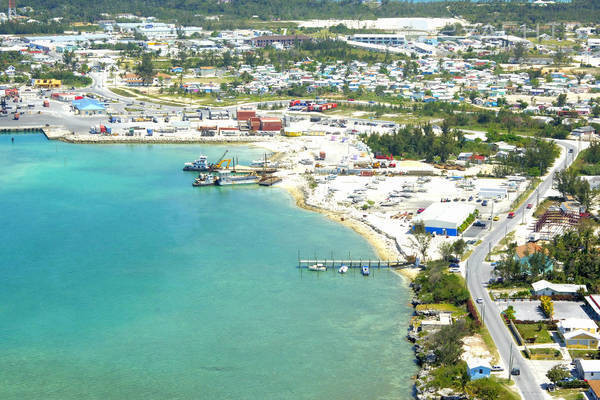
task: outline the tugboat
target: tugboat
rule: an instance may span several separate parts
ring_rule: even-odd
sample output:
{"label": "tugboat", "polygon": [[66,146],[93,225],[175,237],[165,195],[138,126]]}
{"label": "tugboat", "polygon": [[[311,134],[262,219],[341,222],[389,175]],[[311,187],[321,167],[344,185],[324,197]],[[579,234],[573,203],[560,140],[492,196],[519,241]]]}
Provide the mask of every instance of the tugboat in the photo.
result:
{"label": "tugboat", "polygon": [[210,170],[210,167],[207,161],[207,156],[205,155],[200,155],[198,159],[191,162],[185,163],[184,166],[183,170],[186,171],[196,171],[205,172]]}
{"label": "tugboat", "polygon": [[208,186],[215,185],[215,176],[210,174],[202,173],[197,177],[192,184],[192,185],[196,187],[201,186]]}
{"label": "tugboat", "polygon": [[364,276],[369,276],[370,272],[369,270],[369,266],[362,266],[361,270],[361,274]]}

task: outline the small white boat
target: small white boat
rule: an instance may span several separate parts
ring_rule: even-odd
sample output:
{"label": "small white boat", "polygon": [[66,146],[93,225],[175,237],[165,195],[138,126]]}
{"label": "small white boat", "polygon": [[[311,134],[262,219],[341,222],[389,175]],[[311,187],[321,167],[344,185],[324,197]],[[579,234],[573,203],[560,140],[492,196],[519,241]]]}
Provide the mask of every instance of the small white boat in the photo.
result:
{"label": "small white boat", "polygon": [[320,263],[312,265],[311,264],[308,268],[309,270],[314,271],[326,271],[327,269],[327,267]]}
{"label": "small white boat", "polygon": [[345,274],[348,270],[348,266],[344,265],[342,265],[338,270],[339,273],[341,274]]}

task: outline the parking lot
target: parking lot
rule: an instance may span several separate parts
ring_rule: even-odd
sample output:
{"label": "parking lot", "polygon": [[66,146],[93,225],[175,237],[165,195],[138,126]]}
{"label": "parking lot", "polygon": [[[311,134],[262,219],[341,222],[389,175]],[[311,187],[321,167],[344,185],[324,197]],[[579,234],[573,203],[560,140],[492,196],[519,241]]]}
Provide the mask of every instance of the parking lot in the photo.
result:
{"label": "parking lot", "polygon": [[[505,310],[508,306],[512,305],[515,311],[516,320],[533,321],[539,321],[547,319],[543,313],[540,306],[540,301],[536,300],[532,301],[528,300],[518,301],[511,300],[507,301],[496,301],[500,310]],[[568,318],[589,318],[585,310],[586,306],[585,302],[561,301],[554,301],[554,319],[558,320]]]}

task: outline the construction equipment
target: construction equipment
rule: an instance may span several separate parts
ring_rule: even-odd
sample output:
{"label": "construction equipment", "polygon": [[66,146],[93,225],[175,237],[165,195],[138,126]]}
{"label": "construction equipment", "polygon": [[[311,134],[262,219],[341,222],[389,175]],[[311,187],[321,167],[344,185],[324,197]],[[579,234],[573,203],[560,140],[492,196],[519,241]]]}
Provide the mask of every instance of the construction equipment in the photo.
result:
{"label": "construction equipment", "polygon": [[226,163],[225,169],[228,169],[232,160],[230,159],[221,159],[218,163],[214,164],[213,165],[211,169],[221,169],[223,168],[223,164]]}
{"label": "construction equipment", "polygon": [[224,158],[229,151],[230,150],[226,150],[216,162],[214,163],[215,165],[220,163]]}

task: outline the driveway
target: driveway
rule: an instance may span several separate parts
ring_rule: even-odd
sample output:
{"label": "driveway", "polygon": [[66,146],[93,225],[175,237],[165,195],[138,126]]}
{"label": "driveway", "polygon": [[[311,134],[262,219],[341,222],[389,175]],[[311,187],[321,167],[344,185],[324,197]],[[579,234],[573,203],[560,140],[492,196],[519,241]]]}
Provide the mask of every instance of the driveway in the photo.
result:
{"label": "driveway", "polygon": [[[532,321],[539,321],[547,319],[541,309],[539,300],[526,300],[520,301],[510,300],[508,301],[497,301],[498,308],[502,311],[506,309],[508,306],[512,305],[515,311],[515,316],[517,320]],[[554,319],[558,320],[568,318],[590,318],[585,310],[586,305],[584,302],[566,301],[554,301]]]}

